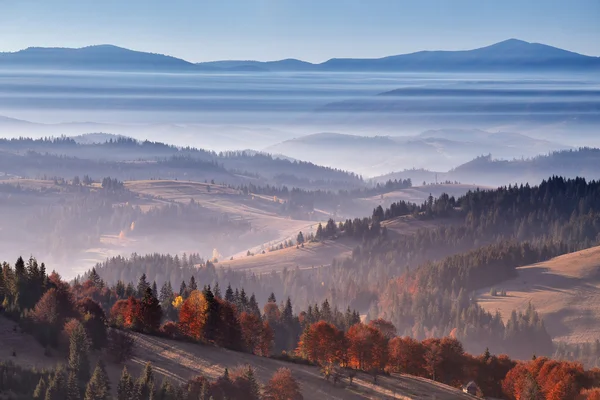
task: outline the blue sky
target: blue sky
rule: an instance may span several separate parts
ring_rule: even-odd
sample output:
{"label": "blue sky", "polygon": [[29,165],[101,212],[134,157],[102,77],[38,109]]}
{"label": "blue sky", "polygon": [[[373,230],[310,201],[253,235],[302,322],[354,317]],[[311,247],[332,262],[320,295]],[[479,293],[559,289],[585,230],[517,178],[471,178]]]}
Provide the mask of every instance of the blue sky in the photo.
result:
{"label": "blue sky", "polygon": [[294,57],[315,62],[334,57],[377,57],[423,50],[476,48],[510,38],[544,43],[590,55],[600,56],[600,0],[417,0],[413,1],[391,0],[146,0],[0,0],[0,51],[13,51],[32,46],[79,47],[96,44],[113,44],[138,50],[168,54],[195,62],[222,59],[247,59],[268,60]]}

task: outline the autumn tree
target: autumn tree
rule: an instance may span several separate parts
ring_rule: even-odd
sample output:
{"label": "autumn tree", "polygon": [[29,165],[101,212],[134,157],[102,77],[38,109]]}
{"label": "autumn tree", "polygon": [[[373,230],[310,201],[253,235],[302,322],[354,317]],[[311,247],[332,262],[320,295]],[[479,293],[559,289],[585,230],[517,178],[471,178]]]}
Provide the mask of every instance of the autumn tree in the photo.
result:
{"label": "autumn tree", "polygon": [[351,326],[346,335],[348,343],[348,352],[350,365],[356,368],[367,371],[380,371],[384,369],[388,359],[388,344],[386,339],[380,331],[370,326],[361,323]]}
{"label": "autumn tree", "polygon": [[395,337],[396,337],[397,333],[397,329],[392,323],[381,318],[379,318],[369,322],[369,326],[370,326],[378,330],[383,334],[386,339],[390,340]]}
{"label": "autumn tree", "polygon": [[418,341],[409,337],[395,337],[389,341],[389,365],[393,371],[418,376],[425,376],[425,347]]}
{"label": "autumn tree", "polygon": [[202,293],[195,289],[183,303],[180,308],[179,315],[179,322],[180,332],[184,335],[199,341],[204,338],[204,330],[206,323],[206,316],[208,308],[208,304],[205,299]]}
{"label": "autumn tree", "polygon": [[307,327],[301,336],[297,351],[298,354],[312,362],[322,365],[339,362],[342,354],[345,349],[343,332],[339,331],[335,326],[324,321],[320,321]]}
{"label": "autumn tree", "polygon": [[263,398],[265,400],[303,400],[299,385],[292,375],[291,370],[287,368],[279,368],[274,374],[265,387]]}

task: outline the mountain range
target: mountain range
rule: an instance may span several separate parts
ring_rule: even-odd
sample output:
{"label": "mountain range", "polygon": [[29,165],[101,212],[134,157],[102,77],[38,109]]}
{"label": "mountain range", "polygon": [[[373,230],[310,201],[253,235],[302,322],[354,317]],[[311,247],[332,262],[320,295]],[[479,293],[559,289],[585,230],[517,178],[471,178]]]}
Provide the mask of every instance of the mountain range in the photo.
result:
{"label": "mountain range", "polygon": [[465,71],[511,71],[534,70],[600,70],[600,57],[587,56],[543,44],[525,42],[514,38],[488,46],[472,50],[452,51],[423,51],[374,59],[335,58],[316,64],[294,59],[264,62],[245,60],[230,60],[196,63],[165,55],[136,51],[110,45],[100,45],[81,48],[48,48],[34,47],[15,52],[0,53],[0,68],[5,69],[13,68],[43,70],[153,71],[172,72],[269,71],[448,71],[456,72]]}

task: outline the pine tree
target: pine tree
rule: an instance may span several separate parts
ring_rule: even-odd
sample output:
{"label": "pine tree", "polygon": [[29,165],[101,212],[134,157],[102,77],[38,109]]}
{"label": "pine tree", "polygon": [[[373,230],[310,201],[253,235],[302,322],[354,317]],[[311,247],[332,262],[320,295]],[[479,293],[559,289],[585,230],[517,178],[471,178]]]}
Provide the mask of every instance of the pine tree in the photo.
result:
{"label": "pine tree", "polygon": [[94,372],[87,386],[85,394],[84,400],[106,400],[110,399],[110,384],[105,368],[103,361],[100,359],[97,364],[95,368]]}
{"label": "pine tree", "polygon": [[291,326],[293,322],[293,311],[290,297],[288,297],[286,303],[286,304],[282,312],[281,317],[282,322],[287,326],[291,327]]}
{"label": "pine tree", "polygon": [[240,292],[239,299],[239,312],[243,312],[247,311],[248,305],[248,299],[244,289],[243,287]]}
{"label": "pine tree", "polygon": [[48,386],[45,397],[45,400],[63,400],[67,398],[67,387],[66,376],[64,367],[59,366],[56,370]]}
{"label": "pine tree", "polygon": [[225,300],[233,304],[235,301],[233,291],[230,284],[228,284],[225,294]]}
{"label": "pine tree", "polygon": [[186,296],[187,298],[187,286],[184,280],[183,282],[182,280],[179,291],[179,295],[185,298]]}
{"label": "pine tree", "polygon": [[140,305],[141,313],[141,323],[143,327],[144,331],[151,333],[159,330],[162,317],[162,309],[158,299],[154,296],[153,291],[148,287]]}
{"label": "pine tree", "polygon": [[220,299],[222,298],[220,288],[218,281],[215,285],[214,290],[214,294],[216,298]]}
{"label": "pine tree", "polygon": [[250,366],[245,369],[244,376],[248,380],[249,388],[249,393],[246,393],[248,399],[253,400],[260,400],[260,386],[256,378],[254,373],[254,369]]}
{"label": "pine tree", "polygon": [[260,318],[261,314],[259,306],[255,296],[253,292],[252,294],[249,301],[248,308],[248,312],[255,315]]}
{"label": "pine tree", "polygon": [[190,278],[188,286],[188,289],[191,293],[191,291],[196,290],[198,289],[196,281],[194,276],[192,275]]}
{"label": "pine tree", "polygon": [[168,378],[164,378],[161,385],[157,391],[156,392],[156,397],[155,395],[156,400],[169,400],[174,399],[175,393],[174,394],[174,389],[173,387],[167,379]]}
{"label": "pine tree", "polygon": [[117,387],[117,400],[129,400],[133,399],[134,395],[134,385],[133,380],[126,367],[124,367],[122,373],[120,380]]}
{"label": "pine tree", "polygon": [[68,376],[67,383],[67,400],[81,400],[81,391],[80,389],[77,375],[75,371],[71,371]]}
{"label": "pine tree", "polygon": [[220,306],[218,302],[215,298],[209,285],[203,291],[203,295],[205,300],[207,304],[206,315],[206,322],[204,328],[204,339],[208,341],[216,341],[220,334],[219,330],[221,317],[220,312]]}
{"label": "pine tree", "polygon": [[273,302],[271,303],[276,303],[276,298],[274,293],[273,292],[269,295],[268,300],[269,303]]}
{"label": "pine tree", "polygon": [[300,231],[297,236],[297,238],[296,240],[298,245],[300,245],[304,243],[304,237],[302,232]]}
{"label": "pine tree", "polygon": [[155,298],[158,298],[158,294],[157,285],[155,281],[153,281],[152,288],[152,293]]}
{"label": "pine tree", "polygon": [[143,297],[146,292],[146,290],[151,287],[150,286],[147,280],[146,274],[144,272],[140,277],[138,282],[137,289],[137,297],[141,298],[142,297]]}
{"label": "pine tree", "polygon": [[88,381],[90,377],[90,368],[88,355],[89,349],[89,342],[85,330],[81,324],[82,323],[77,323],[77,324],[71,333],[68,365],[70,371],[75,373],[79,382],[84,383]]}
{"label": "pine tree", "polygon": [[316,240],[319,241],[323,239],[324,237],[323,228],[321,223],[319,223],[317,229],[315,237]]}
{"label": "pine tree", "polygon": [[36,400],[41,400],[45,399],[46,392],[47,390],[47,385],[42,375],[34,391],[33,395],[33,399]]}
{"label": "pine tree", "polygon": [[153,369],[149,361],[145,366],[145,367],[137,381],[135,385],[138,392],[139,398],[144,400],[149,399],[154,388],[154,378]]}

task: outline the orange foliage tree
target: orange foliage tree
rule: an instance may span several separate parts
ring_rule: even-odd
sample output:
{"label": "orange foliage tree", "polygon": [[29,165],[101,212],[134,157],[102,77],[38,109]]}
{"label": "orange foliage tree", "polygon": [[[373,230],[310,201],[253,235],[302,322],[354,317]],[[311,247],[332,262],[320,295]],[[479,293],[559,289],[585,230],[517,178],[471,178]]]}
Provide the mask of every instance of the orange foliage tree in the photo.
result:
{"label": "orange foliage tree", "polygon": [[289,368],[280,368],[275,373],[264,388],[263,400],[303,400],[303,397],[301,393],[300,388],[297,382],[293,377]]}
{"label": "orange foliage tree", "polygon": [[418,340],[408,337],[394,337],[389,343],[389,365],[392,371],[419,376],[425,376],[425,361],[424,357],[425,353],[425,348]]}
{"label": "orange foliage tree", "polygon": [[518,400],[522,398],[538,398],[548,400],[561,400],[576,399],[584,388],[590,384],[590,380],[580,363],[551,360],[543,357],[524,363],[519,363],[507,373],[502,385],[505,396],[512,400]]}
{"label": "orange foliage tree", "polygon": [[196,340],[201,340],[203,337],[203,332],[206,321],[206,314],[208,309],[208,305],[202,293],[195,289],[184,302],[179,311],[179,329],[182,334]]}
{"label": "orange foliage tree", "polygon": [[380,371],[384,369],[388,360],[388,342],[384,335],[377,329],[361,323],[351,326],[346,335],[348,346],[349,365],[362,370],[375,370]]}
{"label": "orange foliage tree", "polygon": [[257,315],[245,312],[242,312],[239,318],[242,331],[242,337],[246,350],[254,354],[260,352],[260,346],[263,328],[263,321]]}
{"label": "orange foliage tree", "polygon": [[344,336],[343,332],[339,331],[335,326],[324,321],[319,321],[307,327],[303,333],[298,344],[297,353],[310,361],[323,365],[331,363],[344,362],[341,358],[345,348],[344,343]]}
{"label": "orange foliage tree", "polygon": [[385,320],[381,318],[379,318],[369,322],[369,326],[379,330],[385,337],[389,340],[397,336],[397,330],[395,326],[389,321]]}

